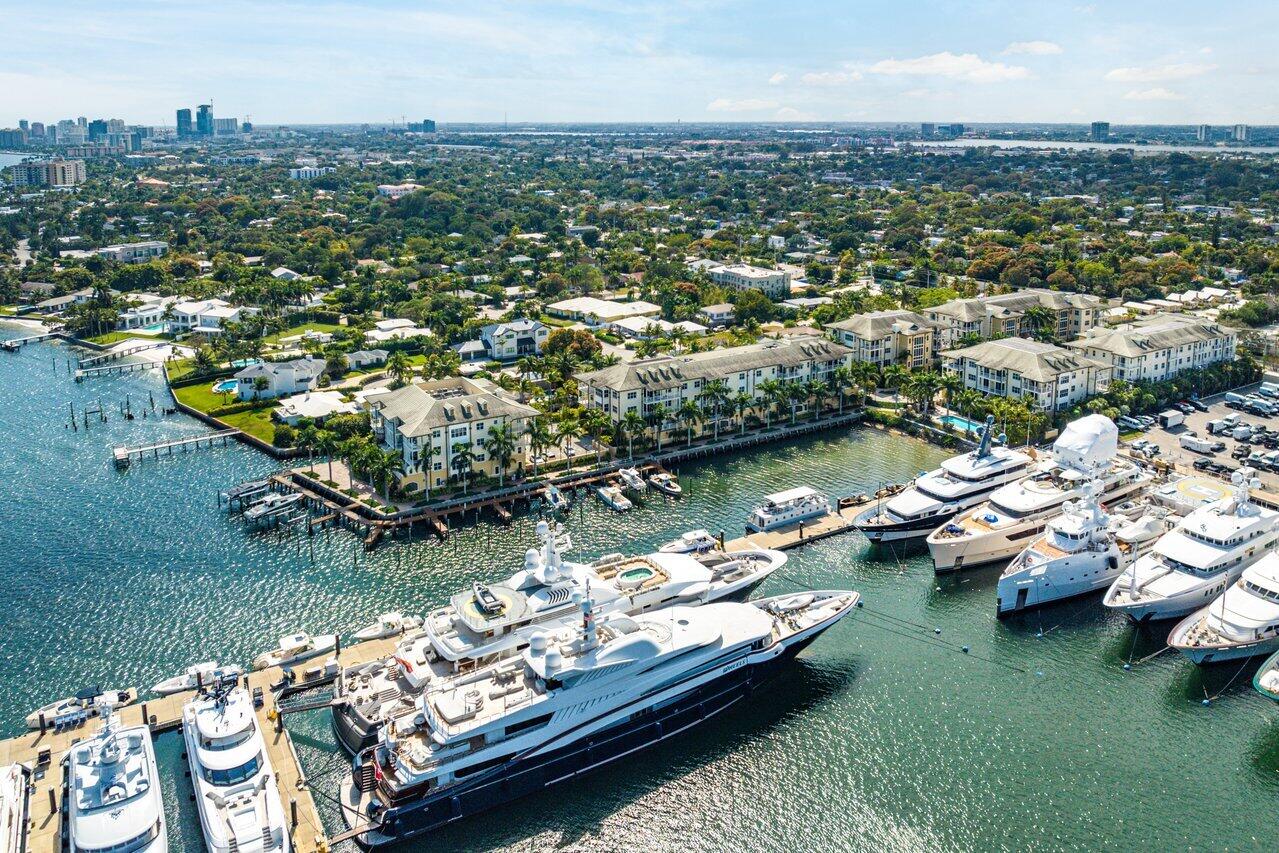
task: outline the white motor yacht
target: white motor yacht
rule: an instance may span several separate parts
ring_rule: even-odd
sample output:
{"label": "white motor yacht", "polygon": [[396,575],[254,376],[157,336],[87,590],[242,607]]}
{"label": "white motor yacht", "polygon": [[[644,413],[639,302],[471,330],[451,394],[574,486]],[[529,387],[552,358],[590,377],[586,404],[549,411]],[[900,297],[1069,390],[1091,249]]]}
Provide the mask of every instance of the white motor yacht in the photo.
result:
{"label": "white motor yacht", "polygon": [[1049,457],[1033,464],[1028,475],[993,492],[988,501],[955,517],[929,534],[927,540],[936,572],[943,573],[1009,559],[1024,549],[1029,539],[1042,531],[1050,518],[1056,516],[1066,501],[1079,496],[1082,485],[1096,478],[1102,485],[1101,501],[1104,506],[1117,503],[1145,488],[1154,478],[1129,460],[1117,455],[1118,429],[1112,421],[1102,415],[1090,415],[1068,424],[1053,446]]}
{"label": "white motor yacht", "polygon": [[397,843],[598,768],[672,737],[734,706],[746,706],[752,693],[806,645],[850,613],[860,597],[854,591],[818,591],[745,603],[724,602],[695,607],[676,606],[640,615],[596,616],[589,598],[580,599],[581,616],[573,625],[540,631],[520,654],[431,685],[406,712],[391,718],[376,744],[360,753],[339,788],[345,818],[363,846],[371,848]]}
{"label": "white motor yacht", "polygon": [[236,665],[221,666],[215,661],[207,661],[188,666],[183,673],[160,682],[152,688],[152,692],[160,696],[165,696],[189,690],[196,690],[243,674],[243,667]]}
{"label": "white motor yacht", "polygon": [[706,530],[698,529],[683,533],[677,538],[660,546],[659,551],[665,553],[699,553],[713,549],[719,546],[719,539]]}
{"label": "white motor yacht", "polygon": [[636,468],[622,468],[617,472],[622,484],[626,488],[636,492],[642,492],[647,490],[647,484]]}
{"label": "white motor yacht", "polygon": [[553,511],[558,512],[563,512],[568,510],[571,504],[569,499],[562,490],[552,483],[548,483],[545,490],[545,499]]}
{"label": "white motor yacht", "polygon": [[1232,475],[1233,495],[1193,511],[1159,541],[1153,550],[1124,571],[1112,584],[1103,601],[1106,607],[1122,612],[1138,622],[1183,617],[1199,609],[1219,595],[1249,567],[1273,549],[1279,540],[1279,513],[1260,506],[1251,500],[1250,489],[1260,486],[1252,468],[1243,468]]}
{"label": "white motor yacht", "polygon": [[104,701],[109,701],[113,707],[123,707],[137,700],[137,691],[133,687],[122,690],[103,690],[96,686],[83,689],[72,696],[61,699],[37,709],[28,714],[25,721],[29,729],[40,729],[44,727],[60,728],[81,723],[95,716]]}
{"label": "white motor yacht", "polygon": [[633,506],[632,502],[623,494],[621,489],[615,485],[603,485],[596,488],[596,493],[600,500],[612,509],[616,511],[623,512],[631,509]]}
{"label": "white motor yacht", "polygon": [[997,615],[1007,616],[1053,602],[1104,590],[1124,568],[1150,549],[1170,527],[1170,513],[1162,507],[1151,507],[1135,511],[1132,517],[1108,515],[1099,504],[1100,484],[1088,483],[1078,501],[1066,501],[1063,514],[1049,522],[1043,535],[1026,547],[1004,570],[997,584]]}
{"label": "white motor yacht", "polygon": [[67,785],[65,807],[68,847],[74,853],[127,851],[133,853],[165,853],[169,849],[167,831],[154,749],[149,728],[145,725],[121,728],[109,698],[101,701],[99,714],[105,722],[98,734],[71,747],[64,760]]}
{"label": "white motor yacht", "polygon": [[826,496],[807,486],[802,486],[765,496],[759,505],[752,510],[746,524],[747,529],[759,532],[763,532],[814,519],[822,518],[830,514],[831,509],[829,501]]}
{"label": "white motor yacht", "polygon": [[285,494],[275,492],[267,494],[264,498],[247,509],[244,513],[244,518],[249,521],[258,521],[278,516],[302,501],[303,495],[297,492]]}
{"label": "white motor yacht", "polygon": [[554,626],[574,624],[581,618],[574,596],[589,597],[597,613],[642,613],[674,605],[694,605],[744,597],[787,561],[785,553],[759,548],[730,552],[713,551],[700,554],[656,553],[633,557],[612,554],[588,564],[563,560],[561,545],[551,528],[543,521],[537,526],[542,548],[527,551],[524,568],[499,584],[477,584],[451,597],[449,604],[429,614],[421,632],[405,638],[390,658],[345,669],[336,680],[333,725],[340,742],[353,753],[371,744],[379,726],[391,715],[405,711],[428,684],[520,652],[534,634]]}
{"label": "white motor yacht", "polygon": [[978,447],[974,451],[947,459],[937,469],[920,475],[911,486],[885,501],[879,499],[857,516],[855,525],[872,542],[889,542],[924,537],[957,514],[982,502],[1000,487],[1023,477],[1032,461],[1029,455],[1006,447],[1004,435],[992,440],[994,416],[988,416]]}
{"label": "white motor yacht", "polygon": [[326,635],[312,636],[305,632],[298,633],[279,639],[277,648],[257,656],[253,662],[253,670],[261,670],[276,666],[290,665],[329,653],[336,647],[338,640],[337,635]]}
{"label": "white motor yacht", "polygon": [[664,471],[659,471],[648,476],[648,483],[655,489],[669,496],[680,496],[684,492],[681,486],[672,473]]}
{"label": "white motor yacht", "polygon": [[409,616],[396,612],[382,613],[375,622],[354,632],[352,638],[355,642],[360,642],[384,638],[407,632],[421,627],[423,620],[421,616]]}
{"label": "white motor yacht", "polygon": [[1168,644],[1197,664],[1207,664],[1271,654],[1279,650],[1279,553],[1272,551],[1243,572],[1241,577],[1228,587],[1212,602],[1179,622],[1169,634]]}
{"label": "white motor yacht", "polygon": [[183,708],[183,735],[202,828],[208,853],[288,853],[290,846],[287,820],[270,760],[249,693],[243,688],[217,688],[192,700]]}
{"label": "white motor yacht", "polygon": [[0,853],[25,853],[30,803],[31,769],[22,763],[15,763],[0,768]]}

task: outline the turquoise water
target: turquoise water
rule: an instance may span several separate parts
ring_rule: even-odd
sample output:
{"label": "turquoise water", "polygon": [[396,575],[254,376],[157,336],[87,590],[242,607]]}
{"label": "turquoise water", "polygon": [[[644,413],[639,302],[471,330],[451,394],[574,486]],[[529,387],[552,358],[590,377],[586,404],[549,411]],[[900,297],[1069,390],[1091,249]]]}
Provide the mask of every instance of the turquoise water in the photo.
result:
{"label": "turquoise water", "polygon": [[[406,850],[723,850],[872,850],[1273,849],[1273,806],[1279,791],[1279,731],[1275,706],[1250,690],[1251,667],[1203,671],[1167,653],[1124,673],[1121,665],[1161,649],[1161,636],[1135,630],[1090,599],[1003,623],[994,619],[996,568],[937,581],[924,554],[872,550],[862,537],[847,534],[792,553],[789,564],[760,593],[791,590],[790,578],[815,586],[852,586],[865,594],[867,607],[817,641],[790,672],[746,707],[625,763],[445,831]],[[344,531],[297,539],[276,531],[252,533],[217,508],[217,490],[275,469],[270,459],[241,447],[181,453],[117,472],[110,465],[110,447],[207,430],[180,417],[90,424],[88,434],[65,427],[69,405],[102,404],[109,412],[162,399],[157,375],[140,373],[73,384],[66,371],[66,348],[43,343],[0,358],[0,471],[7,498],[0,503],[0,727],[16,733],[27,710],[88,683],[145,687],[202,658],[245,662],[293,629],[350,631],[386,609],[420,613],[474,578],[499,579],[516,567],[533,537],[534,517],[520,517],[509,527],[463,524],[448,541],[390,541],[369,555]],[[693,527],[736,533],[757,496],[804,482],[834,495],[873,491],[880,483],[933,467],[945,452],[903,437],[859,428],[682,469],[686,499],[649,497],[631,513],[613,513],[585,495],[566,518],[581,555],[655,546]],[[305,767],[321,792],[331,793],[343,763],[322,712],[289,721]],[[165,798],[185,852],[202,850],[176,735],[158,738]],[[325,801],[325,821],[336,831],[340,817]]]}
{"label": "turquoise water", "polygon": [[238,387],[239,381],[234,379],[226,379],[218,382],[212,386],[213,393],[222,393],[235,391]]}
{"label": "turquoise water", "polygon": [[942,423],[957,429],[974,432],[979,432],[985,425],[957,415],[949,414],[940,418]]}

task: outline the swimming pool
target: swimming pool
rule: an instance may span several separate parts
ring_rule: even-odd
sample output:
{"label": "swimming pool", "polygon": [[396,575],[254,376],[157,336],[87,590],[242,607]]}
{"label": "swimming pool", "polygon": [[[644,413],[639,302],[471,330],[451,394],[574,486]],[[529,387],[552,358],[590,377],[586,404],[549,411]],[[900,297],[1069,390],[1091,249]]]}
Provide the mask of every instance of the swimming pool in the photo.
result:
{"label": "swimming pool", "polygon": [[942,423],[955,429],[972,432],[980,432],[985,424],[972,421],[966,418],[957,415],[949,414],[940,418]]}
{"label": "swimming pool", "polygon": [[167,324],[162,322],[150,324],[142,328],[141,331],[153,334],[161,334],[167,331]]}
{"label": "swimming pool", "polygon": [[236,391],[238,387],[239,381],[235,379],[225,379],[213,385],[212,389],[214,393],[226,393]]}

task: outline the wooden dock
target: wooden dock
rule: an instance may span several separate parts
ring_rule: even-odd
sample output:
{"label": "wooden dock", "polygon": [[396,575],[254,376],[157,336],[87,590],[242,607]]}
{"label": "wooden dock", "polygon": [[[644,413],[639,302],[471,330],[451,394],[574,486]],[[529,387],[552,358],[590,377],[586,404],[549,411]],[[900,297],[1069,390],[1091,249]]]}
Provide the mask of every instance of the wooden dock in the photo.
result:
{"label": "wooden dock", "polygon": [[145,342],[137,345],[110,351],[81,359],[77,362],[77,367],[82,370],[105,364],[149,350],[170,345],[170,341],[164,340]]}
{"label": "wooden dock", "polygon": [[226,446],[228,440],[238,435],[240,430],[223,430],[186,438],[133,447],[122,446],[114,448],[113,453],[114,462],[117,468],[128,468],[135,456],[139,462],[149,456],[158,459],[161,451],[166,451],[170,456],[177,447],[183,450],[196,449],[203,446],[212,447],[220,442],[222,446]]}
{"label": "wooden dock", "polygon": [[157,360],[149,360],[147,361],[131,362],[123,364],[111,364],[103,366],[76,370],[74,376],[75,382],[80,382],[87,378],[91,378],[109,375],[122,374],[157,369],[163,366],[164,362]]}
{"label": "wooden dock", "polygon": [[16,352],[23,346],[27,344],[43,341],[62,336],[61,327],[53,330],[20,338],[10,339],[0,343],[0,347],[11,353]]}
{"label": "wooden dock", "polygon": [[[0,766],[21,761],[34,769],[25,848],[30,853],[62,853],[63,757],[74,744],[94,735],[101,728],[101,721],[95,718],[80,726],[60,732],[32,732],[0,741]],[[266,701],[256,714],[286,813],[289,817],[293,849],[299,853],[326,853],[330,843],[318,813],[316,802],[270,687],[283,679],[283,669],[275,667],[247,675],[247,690],[261,687]],[[117,710],[123,726],[141,725],[145,716],[153,734],[180,729],[183,706],[196,695],[190,691],[166,697],[151,699]],[[357,665],[389,656],[401,638],[395,636],[342,647],[339,659],[342,666]],[[179,780],[179,788],[190,783]]]}
{"label": "wooden dock", "polygon": [[822,517],[764,532],[752,532],[724,543],[724,550],[728,551],[762,547],[781,551],[785,551],[855,530],[855,518],[874,498],[851,501],[841,501],[841,508]]}

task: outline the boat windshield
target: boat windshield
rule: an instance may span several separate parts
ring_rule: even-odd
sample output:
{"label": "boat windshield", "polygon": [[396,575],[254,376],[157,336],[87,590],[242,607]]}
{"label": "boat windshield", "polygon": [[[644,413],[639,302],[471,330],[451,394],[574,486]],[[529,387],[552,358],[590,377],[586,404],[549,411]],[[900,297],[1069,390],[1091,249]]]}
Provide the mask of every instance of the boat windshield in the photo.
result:
{"label": "boat windshield", "polygon": [[220,770],[211,769],[206,767],[202,768],[202,774],[206,782],[215,786],[224,787],[234,785],[251,779],[257,775],[262,765],[262,753],[258,752],[253,758],[243,764],[236,767]]}

